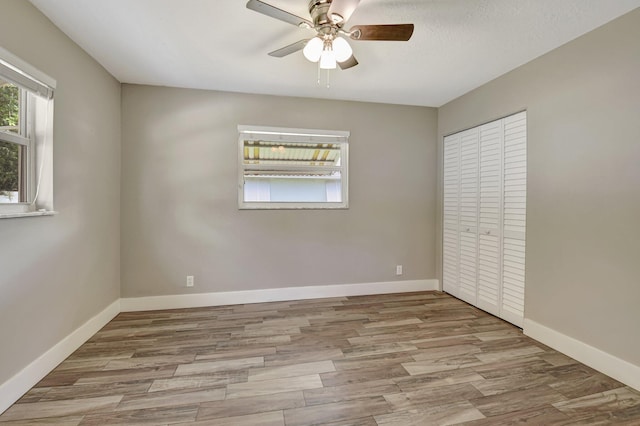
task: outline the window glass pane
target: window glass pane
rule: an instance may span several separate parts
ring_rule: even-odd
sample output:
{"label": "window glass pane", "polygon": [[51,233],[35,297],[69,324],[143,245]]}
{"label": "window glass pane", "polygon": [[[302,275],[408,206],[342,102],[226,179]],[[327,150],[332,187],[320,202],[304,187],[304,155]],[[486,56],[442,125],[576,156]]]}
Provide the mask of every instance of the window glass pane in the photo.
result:
{"label": "window glass pane", "polygon": [[18,203],[20,199],[19,195],[21,154],[22,148],[20,145],[12,143],[0,141],[0,203]]}
{"label": "window glass pane", "polygon": [[322,180],[314,179],[304,179],[288,178],[286,179],[271,179],[270,183],[271,201],[274,202],[327,202],[325,185]]}
{"label": "window glass pane", "polygon": [[290,165],[307,166],[311,168],[314,166],[340,166],[340,147],[339,143],[319,144],[263,141],[244,141],[244,164]]}
{"label": "window glass pane", "polygon": [[0,79],[0,131],[9,131],[19,133],[20,101],[20,89],[13,84]]}
{"label": "window glass pane", "polygon": [[319,175],[300,174],[278,175],[273,173],[245,172],[244,176],[244,202],[268,202],[277,203],[288,202],[311,203],[342,203],[340,172],[334,172],[323,176]]}

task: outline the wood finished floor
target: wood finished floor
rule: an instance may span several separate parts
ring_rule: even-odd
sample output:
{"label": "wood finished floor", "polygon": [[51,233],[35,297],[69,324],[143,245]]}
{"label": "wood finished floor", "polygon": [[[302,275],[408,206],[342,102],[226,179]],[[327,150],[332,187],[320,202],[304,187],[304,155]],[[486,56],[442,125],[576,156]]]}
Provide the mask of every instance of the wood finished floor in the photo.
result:
{"label": "wood finished floor", "polygon": [[340,298],[120,314],[0,416],[0,425],[54,424],[59,425],[284,425],[508,425],[519,424],[548,425],[640,425],[640,393],[523,335],[519,329],[443,293],[417,293]]}

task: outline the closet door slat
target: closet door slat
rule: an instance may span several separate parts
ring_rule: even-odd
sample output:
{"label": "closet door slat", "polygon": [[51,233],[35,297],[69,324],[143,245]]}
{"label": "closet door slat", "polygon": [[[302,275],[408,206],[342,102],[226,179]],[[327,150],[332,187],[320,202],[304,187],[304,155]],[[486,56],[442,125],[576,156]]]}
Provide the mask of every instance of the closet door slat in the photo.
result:
{"label": "closet door slat", "polygon": [[458,297],[469,303],[477,304],[478,256],[478,208],[479,184],[478,180],[479,160],[479,130],[475,128],[460,133],[460,223],[459,242],[460,240],[459,261],[460,266],[459,275]]}
{"label": "closet door slat", "polygon": [[503,226],[503,263],[502,272],[503,276],[501,293],[502,303],[501,309],[502,317],[522,328],[524,315],[525,279],[526,213],[526,159],[527,149],[526,126],[526,113],[522,112],[504,119],[504,146],[505,152],[503,165],[504,169],[504,200],[503,209],[504,213]]}
{"label": "closet door slat", "polygon": [[502,188],[502,158],[503,136],[504,132],[502,120],[480,125],[479,132],[479,217],[479,259],[477,297],[477,306],[497,316],[500,316],[501,294],[501,254]]}
{"label": "closet door slat", "polygon": [[443,290],[457,297],[458,293],[459,271],[459,236],[460,178],[460,139],[459,135],[454,135],[444,138],[444,174],[443,178],[444,184],[444,199],[443,203],[444,207],[443,218]]}

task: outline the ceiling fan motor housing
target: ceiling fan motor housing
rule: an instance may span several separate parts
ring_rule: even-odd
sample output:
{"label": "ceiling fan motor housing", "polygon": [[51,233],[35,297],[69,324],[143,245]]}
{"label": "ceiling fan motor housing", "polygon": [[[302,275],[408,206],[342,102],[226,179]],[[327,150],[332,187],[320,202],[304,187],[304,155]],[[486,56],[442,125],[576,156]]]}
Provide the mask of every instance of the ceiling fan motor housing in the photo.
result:
{"label": "ceiling fan motor housing", "polygon": [[335,34],[343,21],[342,16],[335,14],[332,18],[327,14],[333,0],[311,0],[309,3],[309,11],[316,30],[321,33],[326,34]]}

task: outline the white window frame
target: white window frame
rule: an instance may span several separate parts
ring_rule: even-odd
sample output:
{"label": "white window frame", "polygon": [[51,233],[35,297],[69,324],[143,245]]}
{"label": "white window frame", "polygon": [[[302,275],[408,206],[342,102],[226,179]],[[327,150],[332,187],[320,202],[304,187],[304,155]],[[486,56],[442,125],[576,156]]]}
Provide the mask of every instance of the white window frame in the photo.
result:
{"label": "white window frame", "polygon": [[[346,131],[307,129],[272,127],[244,125],[238,125],[239,134],[238,145],[238,209],[347,209],[349,205],[348,198],[348,139],[351,133]],[[313,166],[313,170],[322,171],[340,171],[341,192],[342,198],[341,202],[272,202],[268,201],[260,202],[244,202],[244,180],[245,172],[249,170],[273,170],[276,166],[278,171],[303,171],[310,170],[310,166],[290,165],[279,165],[275,166],[255,164],[244,164],[244,141],[262,141],[264,140],[282,142],[291,142],[314,145],[321,143],[331,143],[340,145],[340,166]]]}
{"label": "white window frame", "polygon": [[52,161],[53,95],[56,84],[55,80],[35,68],[10,52],[0,47],[0,77],[4,80],[18,86],[21,92],[20,119],[20,128],[19,133],[0,130],[0,141],[17,144],[26,147],[26,153],[25,164],[20,166],[25,178],[21,190],[24,195],[23,200],[17,203],[0,203],[0,219],[27,216],[53,214],[52,185]]}

